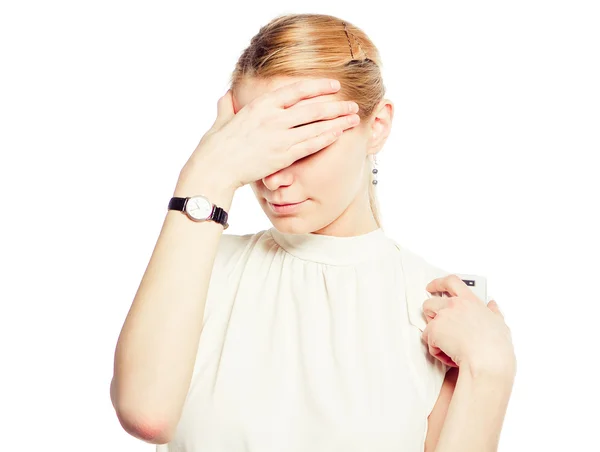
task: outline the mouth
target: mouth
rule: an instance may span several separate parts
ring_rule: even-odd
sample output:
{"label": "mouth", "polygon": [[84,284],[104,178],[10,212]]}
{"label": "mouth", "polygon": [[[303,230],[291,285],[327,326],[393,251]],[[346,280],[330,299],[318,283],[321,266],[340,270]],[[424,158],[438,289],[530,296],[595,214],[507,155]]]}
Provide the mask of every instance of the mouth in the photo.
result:
{"label": "mouth", "polygon": [[272,211],[276,213],[290,213],[295,211],[303,205],[307,200],[306,200],[299,202],[295,203],[279,204],[275,204],[267,201],[268,204]]}

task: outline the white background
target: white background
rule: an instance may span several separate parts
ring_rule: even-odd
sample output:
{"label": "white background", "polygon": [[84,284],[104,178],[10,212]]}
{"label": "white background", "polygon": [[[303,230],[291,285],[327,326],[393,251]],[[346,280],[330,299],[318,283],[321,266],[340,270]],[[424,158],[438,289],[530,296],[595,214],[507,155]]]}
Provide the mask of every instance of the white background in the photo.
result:
{"label": "white background", "polygon": [[[217,99],[225,93],[236,59],[256,32],[277,14],[307,12],[333,14],[362,28],[381,50],[387,97],[395,103],[394,129],[379,157],[379,191],[386,233],[447,271],[486,275],[490,294],[497,300],[511,329],[518,359],[518,372],[500,443],[502,452],[541,450],[593,450],[597,445],[598,405],[599,224],[600,29],[597,2],[513,1],[491,2],[347,2],[335,1],[271,2],[151,2],[121,1],[4,2],[0,9],[0,140],[1,242],[2,450],[149,451],[156,447],[129,436],[119,425],[109,397],[115,343],[160,231],[180,169],[215,118]],[[227,233],[243,234],[271,227],[247,185],[235,194]]]}

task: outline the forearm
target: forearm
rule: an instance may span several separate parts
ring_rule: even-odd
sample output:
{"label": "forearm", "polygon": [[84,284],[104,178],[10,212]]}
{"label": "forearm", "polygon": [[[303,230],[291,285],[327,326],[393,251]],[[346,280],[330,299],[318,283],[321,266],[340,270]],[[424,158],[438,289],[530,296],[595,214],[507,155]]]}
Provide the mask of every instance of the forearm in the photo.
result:
{"label": "forearm", "polygon": [[[128,433],[146,441],[166,440],[176,427],[181,414],[192,376],[201,331],[207,294],[220,241],[223,234],[223,226],[214,222],[193,222],[179,211],[168,211],[153,252],[119,336],[115,352],[113,380],[111,384],[111,397],[120,422]],[[198,174],[197,178],[200,182],[180,176],[173,196],[184,197],[203,194],[217,205],[229,210],[234,192],[225,183]]]}
{"label": "forearm", "polygon": [[514,373],[479,372],[468,366],[461,366],[456,385],[440,435],[435,452],[493,452],[497,451],[500,435],[514,380]]}

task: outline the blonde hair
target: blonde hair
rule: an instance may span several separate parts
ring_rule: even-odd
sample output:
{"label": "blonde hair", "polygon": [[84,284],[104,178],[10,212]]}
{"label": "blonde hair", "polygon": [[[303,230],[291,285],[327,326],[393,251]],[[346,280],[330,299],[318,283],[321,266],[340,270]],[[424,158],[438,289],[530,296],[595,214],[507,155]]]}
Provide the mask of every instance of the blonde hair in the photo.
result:
{"label": "blonde hair", "polygon": [[[382,67],[380,56],[378,51],[372,42],[362,30],[348,22],[333,16],[320,14],[284,14],[276,17],[267,24],[261,27],[239,58],[229,80],[233,93],[246,77],[265,79],[284,76],[297,77],[316,77],[333,78],[341,81],[341,88],[337,93],[342,99],[355,101],[359,106],[359,114],[362,122],[371,117],[375,108],[382,99],[385,93],[380,67]],[[370,183],[371,167],[367,166],[369,173],[369,203],[377,225],[381,228],[381,219],[379,206],[374,184]]]}

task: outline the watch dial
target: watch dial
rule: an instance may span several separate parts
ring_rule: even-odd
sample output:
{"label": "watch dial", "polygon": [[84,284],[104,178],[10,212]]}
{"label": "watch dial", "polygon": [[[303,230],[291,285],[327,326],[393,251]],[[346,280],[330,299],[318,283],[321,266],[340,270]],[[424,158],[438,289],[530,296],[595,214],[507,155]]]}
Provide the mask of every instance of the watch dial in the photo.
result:
{"label": "watch dial", "polygon": [[191,197],[188,201],[186,207],[186,211],[194,218],[199,220],[203,220],[208,218],[211,213],[212,209],[212,204],[204,197],[198,196],[196,197]]}

